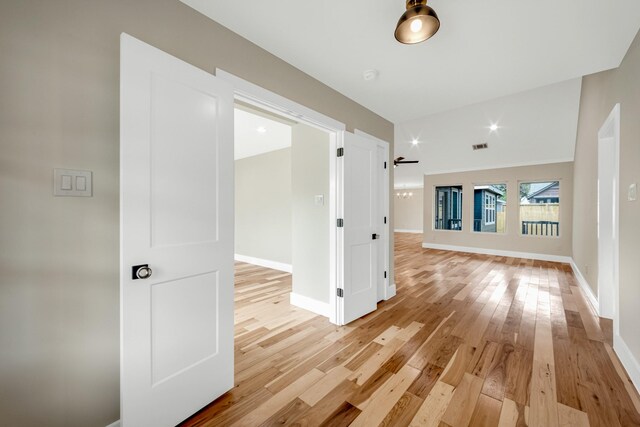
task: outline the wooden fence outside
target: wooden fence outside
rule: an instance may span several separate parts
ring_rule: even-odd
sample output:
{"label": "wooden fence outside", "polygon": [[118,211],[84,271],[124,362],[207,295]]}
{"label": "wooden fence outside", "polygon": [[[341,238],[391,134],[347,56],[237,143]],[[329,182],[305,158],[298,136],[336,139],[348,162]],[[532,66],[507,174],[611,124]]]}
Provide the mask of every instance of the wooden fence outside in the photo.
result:
{"label": "wooden fence outside", "polygon": [[532,204],[520,205],[520,222],[523,234],[536,235],[540,235],[559,236],[559,204],[555,203],[548,204]]}

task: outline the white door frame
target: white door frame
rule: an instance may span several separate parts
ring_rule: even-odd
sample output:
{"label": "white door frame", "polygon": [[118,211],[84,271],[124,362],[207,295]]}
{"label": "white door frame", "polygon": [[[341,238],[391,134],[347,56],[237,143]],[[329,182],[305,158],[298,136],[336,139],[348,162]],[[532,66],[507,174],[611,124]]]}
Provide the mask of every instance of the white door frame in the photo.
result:
{"label": "white door frame", "polygon": [[[598,132],[598,157],[600,161],[601,151],[613,149],[613,164],[611,168],[613,184],[612,192],[613,202],[613,231],[607,227],[603,229],[613,233],[613,283],[606,286],[601,277],[600,264],[602,260],[600,246],[598,250],[598,295],[599,315],[603,317],[612,318],[614,336],[619,336],[619,203],[619,167],[620,145],[620,104],[616,104]],[[600,227],[599,206],[598,202],[598,240],[600,243]],[[601,177],[600,173],[604,171],[598,170],[598,188]]]}
{"label": "white door frame", "polygon": [[337,308],[338,302],[337,292],[338,284],[338,258],[342,255],[338,249],[338,234],[336,225],[338,216],[338,172],[336,151],[339,147],[343,147],[343,141],[346,125],[336,120],[315,111],[225,71],[217,68],[215,72],[216,76],[232,84],[235,94],[235,99],[296,121],[301,122],[329,133],[330,137],[329,149],[330,153],[330,189],[329,193],[330,229],[329,245],[330,249],[329,266],[330,287],[329,306],[329,319],[331,323],[338,324]]}
{"label": "white door frame", "polygon": [[390,200],[389,195],[390,181],[389,183],[390,176],[389,172],[392,166],[392,159],[389,158],[389,151],[390,143],[358,129],[355,129],[354,133],[376,141],[377,145],[384,149],[384,159],[387,163],[387,167],[383,173],[383,191],[382,195],[383,199],[383,209],[382,216],[387,218],[386,224],[383,225],[383,229],[381,242],[384,246],[384,258],[383,263],[384,269],[387,273],[383,295],[379,295],[377,299],[382,299],[387,300],[396,295],[396,291],[395,284],[391,277],[392,271],[390,268]]}

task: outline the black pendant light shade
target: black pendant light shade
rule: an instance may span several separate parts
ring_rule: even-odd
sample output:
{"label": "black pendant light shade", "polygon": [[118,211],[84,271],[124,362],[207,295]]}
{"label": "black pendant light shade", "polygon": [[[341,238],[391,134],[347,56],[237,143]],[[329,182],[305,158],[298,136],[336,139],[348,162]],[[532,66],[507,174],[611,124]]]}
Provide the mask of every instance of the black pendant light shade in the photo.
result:
{"label": "black pendant light shade", "polygon": [[395,32],[395,38],[400,42],[406,44],[415,44],[426,40],[433,36],[438,30],[440,26],[440,21],[434,10],[428,6],[426,0],[407,0],[406,5],[407,10],[400,18],[397,24]]}

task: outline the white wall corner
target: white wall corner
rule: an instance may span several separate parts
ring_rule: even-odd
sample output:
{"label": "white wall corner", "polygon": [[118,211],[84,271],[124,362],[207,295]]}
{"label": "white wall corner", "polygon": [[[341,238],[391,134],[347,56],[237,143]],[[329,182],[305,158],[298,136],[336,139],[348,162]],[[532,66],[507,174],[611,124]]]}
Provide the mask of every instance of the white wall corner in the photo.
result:
{"label": "white wall corner", "polygon": [[496,249],[490,249],[474,247],[470,247],[423,242],[422,247],[426,249],[433,249],[451,251],[472,253],[489,255],[538,260],[545,261],[571,264],[573,258],[566,256],[521,252],[500,250]]}
{"label": "white wall corner", "polygon": [[118,420],[112,423],[105,427],[120,427],[121,423],[120,420]]}
{"label": "white wall corner", "polygon": [[263,259],[248,256],[236,254],[234,256],[235,261],[243,262],[272,269],[289,273],[292,273],[292,265],[284,263]]}
{"label": "white wall corner", "polygon": [[614,335],[613,340],[613,348],[623,366],[626,370],[636,390],[640,393],[640,364],[624,341],[620,335]]}
{"label": "white wall corner", "polygon": [[331,316],[331,308],[329,303],[322,302],[315,299],[291,292],[290,295],[290,304],[328,318]]}
{"label": "white wall corner", "polygon": [[396,296],[396,287],[395,283],[390,285],[389,285],[386,293],[385,300],[388,300]]}
{"label": "white wall corner", "polygon": [[570,264],[578,283],[584,294],[587,298],[595,314],[599,316],[599,305],[597,297],[594,294],[591,288],[586,280],[575,263],[575,262],[572,258]]}
{"label": "white wall corner", "polygon": [[405,233],[419,234],[423,234],[423,230],[413,229],[394,229],[394,232]]}

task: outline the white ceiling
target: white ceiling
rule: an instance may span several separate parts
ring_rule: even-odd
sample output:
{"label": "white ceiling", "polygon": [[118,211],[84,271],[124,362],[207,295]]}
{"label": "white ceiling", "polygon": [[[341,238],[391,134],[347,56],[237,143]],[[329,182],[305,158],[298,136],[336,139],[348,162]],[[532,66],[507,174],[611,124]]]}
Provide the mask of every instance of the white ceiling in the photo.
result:
{"label": "white ceiling", "polygon": [[[441,18],[442,28],[433,38],[422,44],[410,46],[400,44],[392,37],[396,22],[404,10],[405,0],[327,0],[317,1],[269,0],[255,1],[181,0],[185,3],[368,108],[395,123],[567,80],[618,66],[640,26],[640,0],[597,0],[485,0],[481,1],[435,0],[429,2]],[[365,83],[363,71],[372,68],[379,70],[379,79]]]}
{"label": "white ceiling", "polygon": [[[423,174],[429,174],[568,161],[573,161],[575,148],[581,86],[581,78],[568,81],[480,103],[402,123],[395,126],[395,156],[402,156],[409,160],[420,160],[419,164],[402,165],[394,169],[394,183],[397,188],[423,186]],[[488,142],[489,149],[473,151],[472,145]],[[492,132],[489,127],[495,123],[499,128]],[[420,142],[415,146],[410,142],[415,138]]]}
{"label": "white ceiling", "polygon": [[[235,159],[237,160],[277,150],[286,148],[291,146],[291,126],[281,122],[269,119],[263,115],[255,114],[249,112],[244,109],[236,108],[235,110],[234,129],[234,133]],[[263,128],[266,132],[259,132],[258,128]]]}

